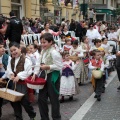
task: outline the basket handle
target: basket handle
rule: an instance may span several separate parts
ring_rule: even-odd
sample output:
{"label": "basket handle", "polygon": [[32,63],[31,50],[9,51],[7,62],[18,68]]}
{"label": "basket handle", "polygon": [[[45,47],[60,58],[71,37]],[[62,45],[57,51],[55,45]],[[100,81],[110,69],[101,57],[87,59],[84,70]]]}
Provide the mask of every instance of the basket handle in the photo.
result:
{"label": "basket handle", "polygon": [[[10,79],[7,83],[6,87],[5,92],[7,92],[8,86],[8,85],[11,80]],[[14,92],[16,88],[16,81],[15,83]]]}
{"label": "basket handle", "polygon": [[[31,68],[35,67],[39,67],[39,65],[34,65],[30,67],[30,69],[28,69],[27,73],[28,73]],[[46,73],[45,79],[46,81],[47,77],[47,71],[45,69],[45,75]],[[39,74],[41,74],[43,70],[41,71],[40,72]]]}
{"label": "basket handle", "polygon": [[[45,69],[45,71],[45,75],[46,73],[45,77],[45,81],[47,78],[47,73]],[[42,69],[39,74],[40,76],[41,74],[43,70]]]}

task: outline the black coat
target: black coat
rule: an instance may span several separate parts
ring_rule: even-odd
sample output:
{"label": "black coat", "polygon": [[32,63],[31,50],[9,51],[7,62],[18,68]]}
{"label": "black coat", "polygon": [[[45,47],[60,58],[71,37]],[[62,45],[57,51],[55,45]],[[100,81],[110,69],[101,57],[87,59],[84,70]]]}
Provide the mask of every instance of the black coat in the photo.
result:
{"label": "black coat", "polygon": [[23,28],[22,21],[19,19],[15,17],[12,17],[10,20],[10,24],[9,22],[8,27],[5,35],[5,39],[9,38],[8,39],[11,41],[9,42],[14,42],[14,41],[18,43],[20,43],[21,37],[22,31],[23,33]]}

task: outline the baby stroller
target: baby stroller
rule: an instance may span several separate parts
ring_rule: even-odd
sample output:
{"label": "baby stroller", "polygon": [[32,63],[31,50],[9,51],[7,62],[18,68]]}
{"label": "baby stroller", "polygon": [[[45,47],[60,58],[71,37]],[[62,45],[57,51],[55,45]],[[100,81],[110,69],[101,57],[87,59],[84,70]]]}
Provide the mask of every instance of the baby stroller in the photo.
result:
{"label": "baby stroller", "polygon": [[116,54],[117,46],[117,42],[112,40],[108,40],[108,42],[110,45],[112,49],[111,48],[111,52],[113,55]]}

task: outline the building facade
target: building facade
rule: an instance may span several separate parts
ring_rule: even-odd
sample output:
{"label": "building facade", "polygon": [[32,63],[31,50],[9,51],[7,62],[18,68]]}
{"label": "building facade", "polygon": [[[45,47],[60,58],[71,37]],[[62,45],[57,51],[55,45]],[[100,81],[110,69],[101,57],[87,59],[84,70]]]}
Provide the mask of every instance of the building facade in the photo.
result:
{"label": "building facade", "polygon": [[[51,20],[55,23],[60,23],[62,18],[65,18],[67,20],[71,20],[72,18],[78,21],[79,20],[79,16],[80,10],[76,4],[73,8],[73,5],[71,0],[70,0],[70,4],[69,2],[66,7],[65,2],[65,0],[44,0],[44,3],[43,0],[0,0],[0,14],[1,12],[4,16],[9,17],[9,12],[12,11],[13,11],[18,18],[22,18],[24,16],[28,18],[36,18],[40,17],[44,20],[46,20],[46,21],[50,19]],[[74,1],[73,3],[76,3],[77,0],[72,0]]]}
{"label": "building facade", "polygon": [[107,21],[105,20],[109,21],[113,21],[115,18],[115,13],[114,12],[117,7],[118,3],[119,0],[79,0],[79,3],[82,4],[83,2],[84,1],[87,5],[88,3],[88,10],[90,8],[94,8],[96,13],[96,20],[99,20],[104,21],[102,20]]}
{"label": "building facade", "polygon": [[39,0],[0,0],[0,13],[4,14],[3,15],[8,17],[9,16],[9,12],[12,11],[14,11],[15,15],[19,18],[23,18],[21,17],[25,16],[29,18],[35,18],[40,16],[40,7]]}

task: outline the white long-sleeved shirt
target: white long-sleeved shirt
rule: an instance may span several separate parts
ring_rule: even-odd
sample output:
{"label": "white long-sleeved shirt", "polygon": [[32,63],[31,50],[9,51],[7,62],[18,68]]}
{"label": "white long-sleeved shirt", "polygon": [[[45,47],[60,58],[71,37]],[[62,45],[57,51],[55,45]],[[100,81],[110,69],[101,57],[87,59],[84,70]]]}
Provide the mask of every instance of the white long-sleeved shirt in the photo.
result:
{"label": "white long-sleeved shirt", "polygon": [[[78,64],[76,64],[72,61],[71,60],[63,62],[63,69],[67,67],[65,66],[68,65],[70,69],[74,71],[76,69],[77,65]],[[72,64],[72,66],[69,65]]]}
{"label": "white long-sleeved shirt", "polygon": [[[25,58],[24,69],[25,70],[20,72],[16,75],[18,76],[20,80],[24,80],[32,74],[32,67],[31,69],[32,64],[31,60],[27,58]],[[20,59],[20,57],[16,58],[15,57],[15,62],[14,71],[13,70],[12,72],[11,63],[11,59],[8,64],[7,69],[8,78],[10,78],[10,75],[13,74],[15,73],[13,72],[16,72],[17,67],[16,69],[16,67]]]}
{"label": "white long-sleeved shirt", "polygon": [[79,46],[75,49],[72,47],[69,52],[70,56],[75,55],[77,52],[78,56],[79,57],[84,57],[83,51],[84,52],[87,50],[83,50],[81,46]]}
{"label": "white long-sleeved shirt", "polygon": [[[60,71],[62,70],[63,66],[62,56],[61,56],[59,52],[54,49],[50,51],[51,56],[53,61],[53,64],[52,65],[48,65],[50,66],[50,70],[51,72],[55,70]],[[38,66],[34,68],[34,74],[38,74],[40,69],[40,67],[39,67],[41,63],[45,63],[46,59],[47,59],[46,56],[47,52],[44,52],[44,53],[41,58],[41,62],[37,61],[36,62],[36,66]]]}
{"label": "white long-sleeved shirt", "polygon": [[112,32],[108,34],[108,40],[110,40],[117,39],[117,36],[115,32],[112,33]]}
{"label": "white long-sleeved shirt", "polygon": [[104,48],[105,51],[107,52],[111,52],[110,49],[110,44],[108,43],[106,44],[101,44],[101,47]]}
{"label": "white long-sleeved shirt", "polygon": [[[92,70],[95,69],[96,69],[96,67],[92,65],[91,60],[88,66],[88,68]],[[104,71],[104,61],[103,63],[102,61],[100,70],[103,71]],[[96,60],[96,64],[97,62],[99,60]]]}
{"label": "white long-sleeved shirt", "polygon": [[92,30],[88,29],[86,35],[88,37],[90,45],[93,45],[92,40],[95,39],[100,39],[101,37],[101,36],[97,30],[95,29]]}

